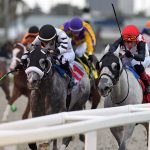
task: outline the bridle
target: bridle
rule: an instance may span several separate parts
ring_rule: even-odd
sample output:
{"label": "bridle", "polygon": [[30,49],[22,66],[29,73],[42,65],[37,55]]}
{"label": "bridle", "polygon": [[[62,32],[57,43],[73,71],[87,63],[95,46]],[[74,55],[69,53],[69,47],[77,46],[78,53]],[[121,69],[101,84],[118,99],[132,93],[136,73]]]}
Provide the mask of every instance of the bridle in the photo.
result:
{"label": "bridle", "polygon": [[[99,79],[99,80],[103,77],[101,76],[106,76],[110,78],[113,84],[111,87],[112,87],[112,88],[116,86],[119,80],[121,75],[122,75],[123,70],[125,70],[127,78],[128,90],[126,95],[125,98],[124,97],[121,101],[114,103],[116,104],[120,104],[124,102],[128,96],[129,94],[129,84],[128,75],[127,71],[123,65],[122,65],[121,69],[118,69],[120,70],[116,73],[115,74],[114,78],[110,75],[106,73],[104,73],[100,74]],[[108,54],[105,54],[102,58],[99,63],[103,61],[103,60],[106,56]],[[112,73],[114,72],[111,67],[107,65],[107,66]],[[104,66],[99,69],[101,70],[106,66]],[[117,64],[119,65],[119,60]],[[110,89],[109,94],[111,91]]]}

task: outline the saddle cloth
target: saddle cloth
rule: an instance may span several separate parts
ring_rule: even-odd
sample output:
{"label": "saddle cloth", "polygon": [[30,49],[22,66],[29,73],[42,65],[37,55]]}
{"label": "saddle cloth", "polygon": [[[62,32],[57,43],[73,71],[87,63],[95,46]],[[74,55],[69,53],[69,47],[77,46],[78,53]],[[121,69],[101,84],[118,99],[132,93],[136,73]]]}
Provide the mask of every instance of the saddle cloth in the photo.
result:
{"label": "saddle cloth", "polygon": [[[86,73],[84,69],[78,62],[74,61],[73,62],[69,64],[70,70],[74,79],[76,83],[80,81],[84,75]],[[67,71],[62,68],[58,65],[57,64],[53,64],[53,66],[57,71],[60,75],[60,76],[64,77],[68,76],[67,73]]]}
{"label": "saddle cloth", "polygon": [[84,69],[78,62],[74,61],[71,63],[70,64],[70,69],[74,78],[76,82],[80,81],[84,75],[86,73]]}

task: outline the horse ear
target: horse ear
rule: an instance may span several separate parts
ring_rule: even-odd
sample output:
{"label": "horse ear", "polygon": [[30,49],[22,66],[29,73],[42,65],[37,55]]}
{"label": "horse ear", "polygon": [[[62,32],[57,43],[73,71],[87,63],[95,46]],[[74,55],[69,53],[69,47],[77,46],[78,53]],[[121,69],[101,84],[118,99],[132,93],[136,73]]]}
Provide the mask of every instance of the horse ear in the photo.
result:
{"label": "horse ear", "polygon": [[119,57],[120,47],[119,45],[118,47],[114,53],[114,56],[115,54],[118,58]]}
{"label": "horse ear", "polygon": [[108,44],[105,49],[105,50],[104,54],[108,53],[110,49],[110,45]]}

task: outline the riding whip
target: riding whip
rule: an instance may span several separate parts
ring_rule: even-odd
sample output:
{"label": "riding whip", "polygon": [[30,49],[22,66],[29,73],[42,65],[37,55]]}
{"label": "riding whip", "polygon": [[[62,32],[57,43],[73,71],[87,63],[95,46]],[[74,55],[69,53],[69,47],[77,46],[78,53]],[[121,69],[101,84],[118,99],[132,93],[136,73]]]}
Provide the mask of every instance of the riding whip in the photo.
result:
{"label": "riding whip", "polygon": [[120,26],[119,23],[115,9],[114,4],[112,2],[112,6],[115,17],[118,27],[121,37],[121,38],[123,42],[123,46],[125,47],[125,51],[127,51],[126,47],[124,43],[123,38],[121,32]]}
{"label": "riding whip", "polygon": [[0,81],[6,78],[9,74],[17,71],[18,70],[13,70],[11,71],[10,71],[3,75],[0,79]]}

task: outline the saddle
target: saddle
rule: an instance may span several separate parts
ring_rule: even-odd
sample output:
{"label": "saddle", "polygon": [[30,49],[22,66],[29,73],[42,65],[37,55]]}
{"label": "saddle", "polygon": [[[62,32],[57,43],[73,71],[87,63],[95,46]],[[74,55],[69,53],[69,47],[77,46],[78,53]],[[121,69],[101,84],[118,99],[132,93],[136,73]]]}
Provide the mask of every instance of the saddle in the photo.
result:
{"label": "saddle", "polygon": [[55,68],[55,69],[60,75],[61,76],[66,78],[69,77],[70,79],[71,80],[72,80],[70,76],[72,76],[72,77],[75,81],[73,82],[77,83],[81,80],[85,73],[84,69],[76,62],[74,62],[76,61],[72,62],[69,66],[70,71],[72,75],[69,74],[67,70],[63,68],[59,65],[55,64],[53,64],[53,68]]}
{"label": "saddle", "polygon": [[88,57],[85,53],[84,56],[85,57],[88,64],[88,65],[82,61],[79,57],[76,56],[75,60],[81,64],[84,68],[89,77],[92,78],[97,79],[98,77],[98,73],[94,64],[88,61]]}
{"label": "saddle", "polygon": [[[126,68],[129,69],[133,74],[141,86],[143,91],[143,102],[141,103],[150,103],[150,94],[147,94],[145,93],[146,87],[144,83],[140,78],[140,77],[133,68],[129,67]],[[150,80],[150,78],[149,74],[148,77],[149,79],[147,80]]]}

